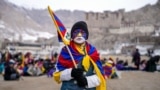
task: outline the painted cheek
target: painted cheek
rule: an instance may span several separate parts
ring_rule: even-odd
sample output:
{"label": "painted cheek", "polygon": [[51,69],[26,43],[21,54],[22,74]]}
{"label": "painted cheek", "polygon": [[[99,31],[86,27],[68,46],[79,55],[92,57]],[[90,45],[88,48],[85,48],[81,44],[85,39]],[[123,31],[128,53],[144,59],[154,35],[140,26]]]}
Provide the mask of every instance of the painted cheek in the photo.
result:
{"label": "painted cheek", "polygon": [[87,35],[88,34],[84,33],[81,35],[86,39],[87,39]]}
{"label": "painted cheek", "polygon": [[80,30],[77,30],[73,32],[73,38],[74,38],[78,35],[79,31]]}
{"label": "painted cheek", "polygon": [[87,36],[87,35],[83,30],[80,29],[76,30],[73,34],[73,39],[78,36],[79,37],[84,37],[86,40]]}

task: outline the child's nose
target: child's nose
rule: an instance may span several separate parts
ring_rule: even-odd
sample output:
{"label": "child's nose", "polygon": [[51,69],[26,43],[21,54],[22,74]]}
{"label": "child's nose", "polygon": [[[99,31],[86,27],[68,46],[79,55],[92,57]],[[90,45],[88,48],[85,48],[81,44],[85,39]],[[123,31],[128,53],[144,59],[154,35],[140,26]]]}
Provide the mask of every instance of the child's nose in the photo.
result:
{"label": "child's nose", "polygon": [[82,36],[82,33],[80,31],[77,36],[80,37]]}

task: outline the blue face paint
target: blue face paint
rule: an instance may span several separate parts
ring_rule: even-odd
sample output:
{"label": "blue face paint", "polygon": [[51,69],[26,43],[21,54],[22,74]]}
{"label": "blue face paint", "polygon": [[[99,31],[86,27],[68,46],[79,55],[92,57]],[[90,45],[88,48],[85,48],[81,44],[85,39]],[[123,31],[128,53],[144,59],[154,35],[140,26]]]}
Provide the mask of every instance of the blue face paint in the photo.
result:
{"label": "blue face paint", "polygon": [[77,36],[80,32],[82,34],[82,38],[83,36],[86,40],[87,36],[87,35],[85,31],[81,29],[76,29],[78,30],[74,30],[73,35],[73,40],[76,36],[77,38]]}

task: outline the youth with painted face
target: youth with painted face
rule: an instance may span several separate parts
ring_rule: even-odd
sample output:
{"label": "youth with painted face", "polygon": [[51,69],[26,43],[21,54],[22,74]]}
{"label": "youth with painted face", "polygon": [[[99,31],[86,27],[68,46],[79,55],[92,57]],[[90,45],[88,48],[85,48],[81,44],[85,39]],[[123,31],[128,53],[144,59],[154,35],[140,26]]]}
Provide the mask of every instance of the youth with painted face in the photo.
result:
{"label": "youth with painted face", "polygon": [[77,21],[73,26],[71,30],[71,40],[69,45],[68,46],[70,50],[75,62],[76,62],[77,67],[76,69],[74,65],[67,49],[66,46],[63,47],[59,55],[56,65],[56,72],[52,75],[54,76],[54,80],[59,83],[63,83],[61,85],[61,89],[59,90],[106,90],[106,83],[105,76],[104,72],[102,68],[102,64],[100,60],[99,54],[94,46],[90,44],[87,42],[89,34],[88,29],[86,22],[82,21]]}

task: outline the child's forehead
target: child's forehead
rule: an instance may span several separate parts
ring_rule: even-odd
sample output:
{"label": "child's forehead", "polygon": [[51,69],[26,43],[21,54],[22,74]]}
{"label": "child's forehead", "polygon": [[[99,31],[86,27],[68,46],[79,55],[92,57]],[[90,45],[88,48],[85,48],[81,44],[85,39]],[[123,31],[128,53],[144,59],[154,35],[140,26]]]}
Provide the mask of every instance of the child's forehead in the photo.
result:
{"label": "child's forehead", "polygon": [[77,29],[73,32],[83,32],[85,31],[81,29]]}

